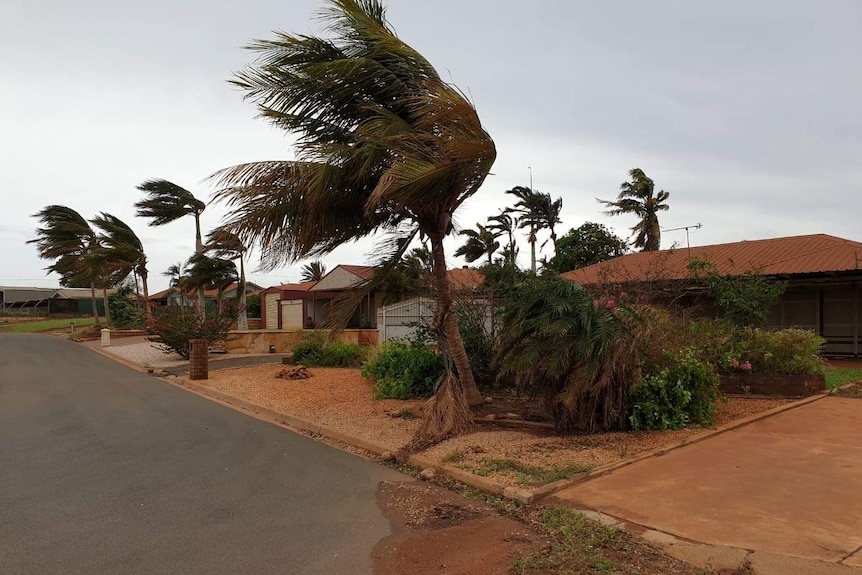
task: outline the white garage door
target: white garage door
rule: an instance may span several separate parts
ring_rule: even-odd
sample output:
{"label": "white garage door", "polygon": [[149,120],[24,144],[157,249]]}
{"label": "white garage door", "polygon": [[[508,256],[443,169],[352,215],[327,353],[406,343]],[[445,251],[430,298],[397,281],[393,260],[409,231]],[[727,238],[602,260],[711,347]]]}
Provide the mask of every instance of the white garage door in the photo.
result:
{"label": "white garage door", "polygon": [[303,327],[303,300],[289,300],[280,302],[282,306],[282,329],[294,329]]}

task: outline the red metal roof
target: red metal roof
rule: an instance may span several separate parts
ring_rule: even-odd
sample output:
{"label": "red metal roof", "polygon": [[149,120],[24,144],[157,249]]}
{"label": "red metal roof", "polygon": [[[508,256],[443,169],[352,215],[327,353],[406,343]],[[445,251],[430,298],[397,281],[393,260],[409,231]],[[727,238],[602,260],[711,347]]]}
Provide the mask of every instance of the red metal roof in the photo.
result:
{"label": "red metal roof", "polygon": [[447,271],[447,275],[451,288],[457,290],[473,290],[478,288],[484,281],[484,275],[478,270],[467,268],[452,269]]}
{"label": "red metal roof", "polygon": [[306,282],[282,284],[278,286],[274,286],[261,291],[260,293],[269,293],[281,291],[307,291],[317,284],[316,280]]}
{"label": "red metal roof", "polygon": [[346,265],[343,264],[336,266],[341,268],[365,280],[369,280],[374,278],[375,273],[375,268],[371,266],[355,265]]}
{"label": "red metal roof", "polygon": [[756,270],[768,275],[795,275],[862,270],[862,243],[824,234],[814,234],[704,246],[628,254],[607,261],[564,273],[563,277],[584,285],[686,279],[691,277],[688,267],[690,262],[695,259],[709,262],[715,265],[719,273],[726,275]]}

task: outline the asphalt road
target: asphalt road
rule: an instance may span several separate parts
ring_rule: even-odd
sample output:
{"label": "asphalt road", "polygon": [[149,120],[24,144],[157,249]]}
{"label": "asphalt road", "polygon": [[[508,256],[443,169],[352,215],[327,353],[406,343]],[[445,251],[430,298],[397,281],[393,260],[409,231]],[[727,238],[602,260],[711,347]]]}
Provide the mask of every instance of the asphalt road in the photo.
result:
{"label": "asphalt road", "polygon": [[379,481],[408,479],[394,471],[244,415],[127,368],[77,344],[52,336],[0,334],[0,574],[152,574],[359,574],[371,572],[370,551],[379,540],[389,534],[389,525],[377,507],[375,493]]}

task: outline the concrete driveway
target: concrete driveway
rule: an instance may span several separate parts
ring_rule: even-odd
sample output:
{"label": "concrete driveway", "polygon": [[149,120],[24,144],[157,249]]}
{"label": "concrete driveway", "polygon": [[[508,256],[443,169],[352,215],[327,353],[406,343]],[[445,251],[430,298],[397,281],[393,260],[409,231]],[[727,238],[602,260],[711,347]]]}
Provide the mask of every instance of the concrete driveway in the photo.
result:
{"label": "concrete driveway", "polygon": [[720,435],[620,469],[610,474],[560,492],[557,497],[576,505],[602,511],[609,515],[693,541],[862,566],[862,400],[828,397]]}
{"label": "concrete driveway", "polygon": [[0,334],[0,574],[224,573],[359,574],[372,572],[370,553],[375,544],[390,533],[390,526],[375,501],[379,481],[410,479],[384,467],[244,415],[127,368],[69,341],[51,336]]}

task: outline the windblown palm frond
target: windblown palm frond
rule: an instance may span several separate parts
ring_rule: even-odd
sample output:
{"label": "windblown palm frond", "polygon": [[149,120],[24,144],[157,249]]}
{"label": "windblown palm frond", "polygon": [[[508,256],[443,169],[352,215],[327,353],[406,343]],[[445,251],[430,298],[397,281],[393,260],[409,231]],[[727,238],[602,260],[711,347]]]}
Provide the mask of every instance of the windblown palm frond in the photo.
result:
{"label": "windblown palm frond", "polygon": [[465,243],[455,252],[455,256],[463,256],[467,262],[473,262],[483,257],[487,257],[489,266],[492,262],[493,254],[499,249],[500,245],[496,238],[501,234],[498,232],[496,233],[489,228],[477,223],[477,230],[469,229],[462,230],[459,234],[467,237]]}
{"label": "windblown palm frond", "polygon": [[326,266],[321,260],[316,260],[302,266],[300,277],[303,282],[320,281],[326,273]]}
{"label": "windblown palm frond", "polygon": [[167,224],[188,215],[198,215],[203,212],[206,206],[204,202],[197,199],[187,190],[171,182],[161,179],[150,179],[139,185],[138,189],[147,193],[145,199],[136,202],[137,215],[150,220],[149,225],[155,227]]}

